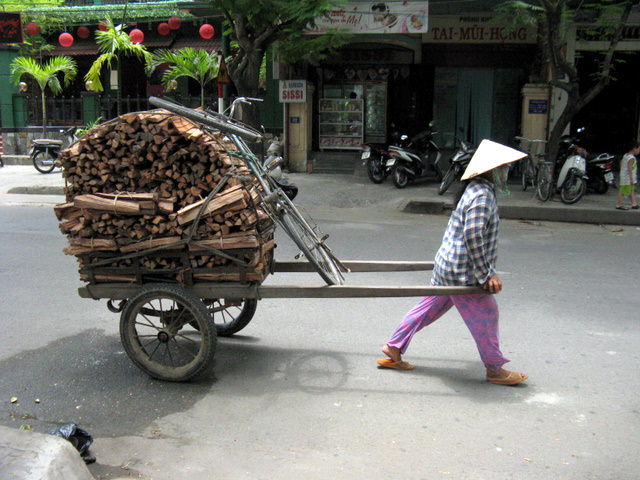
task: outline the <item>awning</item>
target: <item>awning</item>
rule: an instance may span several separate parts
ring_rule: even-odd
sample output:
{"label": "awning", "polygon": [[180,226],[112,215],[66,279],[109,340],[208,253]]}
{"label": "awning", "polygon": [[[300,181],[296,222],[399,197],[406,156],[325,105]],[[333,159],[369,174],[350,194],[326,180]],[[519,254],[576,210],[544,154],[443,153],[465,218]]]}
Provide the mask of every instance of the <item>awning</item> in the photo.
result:
{"label": "awning", "polygon": [[198,37],[183,37],[176,40],[171,47],[171,51],[176,51],[188,47],[196,49],[201,49],[205,50],[209,52],[217,52],[221,50],[221,43],[219,40],[211,39],[205,39]]}
{"label": "awning", "polygon": [[[72,46],[68,47],[63,47],[57,44],[54,49],[45,53],[49,56],[64,55],[70,56],[91,55],[99,55],[100,53],[94,38],[84,39],[75,38]],[[174,35],[169,35],[163,36],[154,32],[147,32],[143,30],[145,35],[143,45],[148,48],[168,48],[174,40]]]}

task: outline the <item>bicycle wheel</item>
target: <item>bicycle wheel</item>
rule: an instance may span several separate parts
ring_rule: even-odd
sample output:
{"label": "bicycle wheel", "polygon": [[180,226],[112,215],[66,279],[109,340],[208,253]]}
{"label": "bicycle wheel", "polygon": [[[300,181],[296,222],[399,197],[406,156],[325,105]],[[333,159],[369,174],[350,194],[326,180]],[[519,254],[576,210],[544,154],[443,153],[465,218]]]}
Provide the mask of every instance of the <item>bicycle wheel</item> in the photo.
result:
{"label": "bicycle wheel", "polygon": [[219,114],[214,115],[194,110],[175,103],[152,96],[148,99],[150,104],[164,109],[193,121],[219,130],[225,133],[234,134],[250,142],[258,142],[263,140],[263,134],[247,125],[234,121],[227,117]]}
{"label": "bicycle wheel", "polygon": [[276,218],[283,229],[294,242],[302,252],[307,260],[312,264],[318,273],[328,285],[339,285],[343,284],[344,280],[339,262],[331,250],[324,242],[324,238],[320,238],[291,201],[290,202],[283,193]]}
{"label": "bicycle wheel", "polygon": [[534,168],[531,159],[526,156],[521,167],[522,171],[521,174],[522,188],[525,192],[530,185],[535,185],[535,181]]}
{"label": "bicycle wheel", "polygon": [[538,173],[537,186],[536,190],[536,194],[539,200],[543,201],[547,201],[550,197],[552,192],[552,181],[553,183],[551,168],[551,164],[547,163],[543,163],[540,167]]}

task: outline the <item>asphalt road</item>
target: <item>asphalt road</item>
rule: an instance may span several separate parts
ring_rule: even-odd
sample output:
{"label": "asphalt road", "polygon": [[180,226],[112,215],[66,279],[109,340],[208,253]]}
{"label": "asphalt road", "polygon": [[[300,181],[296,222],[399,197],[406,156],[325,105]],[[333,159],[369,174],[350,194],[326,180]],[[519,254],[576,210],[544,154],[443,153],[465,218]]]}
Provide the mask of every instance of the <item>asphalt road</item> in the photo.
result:
{"label": "asphalt road", "polygon": [[[61,254],[65,243],[50,207],[0,205],[1,284],[0,315],[3,331],[0,347],[0,423],[11,427],[27,424],[45,433],[61,423],[76,422],[96,437],[92,449],[99,461],[90,469],[97,478],[190,479],[469,479],[477,480],[524,479],[629,480],[638,478],[639,412],[638,250],[640,230],[630,226],[621,231],[590,225],[502,221],[499,265],[506,288],[500,295],[502,347],[513,368],[527,372],[531,380],[517,388],[485,384],[475,345],[455,310],[416,336],[405,358],[417,366],[408,373],[376,369],[375,359],[400,318],[418,299],[411,298],[340,300],[261,300],[253,322],[235,338],[219,339],[213,371],[198,382],[175,384],[150,380],[129,361],[118,339],[118,316],[106,310],[104,301],[79,299],[75,258]],[[346,202],[354,208],[324,207],[321,189],[300,197],[300,201],[331,235],[330,243],[342,259],[432,260],[448,218],[397,213],[389,202]],[[351,274],[349,284],[417,285],[428,281],[424,273]],[[309,274],[283,274],[268,280],[272,283],[320,284],[319,278]],[[291,259],[295,249],[281,237],[276,258]]]}

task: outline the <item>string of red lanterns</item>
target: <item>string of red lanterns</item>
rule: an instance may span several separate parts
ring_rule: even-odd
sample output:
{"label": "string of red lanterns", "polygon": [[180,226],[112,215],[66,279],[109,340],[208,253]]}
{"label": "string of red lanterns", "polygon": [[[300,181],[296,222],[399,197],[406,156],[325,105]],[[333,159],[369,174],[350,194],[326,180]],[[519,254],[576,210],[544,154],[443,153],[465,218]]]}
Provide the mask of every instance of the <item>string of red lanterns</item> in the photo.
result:
{"label": "string of red lanterns", "polygon": [[[169,34],[171,30],[178,30],[181,26],[181,18],[172,15],[167,22],[159,23],[157,29],[159,34],[165,36]],[[210,23],[204,23],[199,28],[199,35],[204,39],[210,39],[214,37],[215,33],[215,29]],[[58,43],[64,47],[69,47],[73,45],[74,41],[74,36],[67,32],[62,32],[58,38]],[[136,28],[129,33],[129,37],[134,44],[141,44],[144,40],[144,34],[141,30]],[[25,30],[28,35],[33,36],[40,34],[40,27],[34,22],[30,22],[25,26]],[[90,31],[88,27],[84,26],[79,26],[76,31],[78,38],[85,39],[90,36]],[[102,31],[107,31],[107,21],[103,20],[98,23],[97,28]]]}

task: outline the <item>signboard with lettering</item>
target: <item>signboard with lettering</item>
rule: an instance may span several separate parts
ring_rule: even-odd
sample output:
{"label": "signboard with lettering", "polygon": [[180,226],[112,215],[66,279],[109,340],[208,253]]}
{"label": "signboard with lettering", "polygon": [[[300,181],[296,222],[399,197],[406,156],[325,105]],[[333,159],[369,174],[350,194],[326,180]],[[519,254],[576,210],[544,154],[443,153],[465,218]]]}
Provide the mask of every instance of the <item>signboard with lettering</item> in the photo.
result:
{"label": "signboard with lettering", "polygon": [[534,27],[519,27],[511,30],[505,23],[499,22],[493,15],[480,14],[472,15],[430,17],[430,30],[423,35],[423,43],[442,43],[505,44],[536,44],[536,32]]}
{"label": "signboard with lettering", "polygon": [[548,100],[544,99],[529,99],[528,114],[544,114],[548,113]]}
{"label": "signboard with lettering", "polygon": [[21,16],[19,13],[12,13],[0,12],[0,44],[4,44],[23,43],[23,36]]}
{"label": "signboard with lettering", "polygon": [[428,1],[397,1],[377,2],[364,2],[339,4],[337,8],[329,12],[326,16],[316,19],[316,27],[307,31],[308,34],[324,34],[331,30],[336,30],[347,33],[356,34],[387,33],[424,33],[428,31]]}
{"label": "signboard with lettering", "polygon": [[306,80],[279,80],[279,101],[282,103],[301,103],[306,101],[306,91],[307,89]]}

